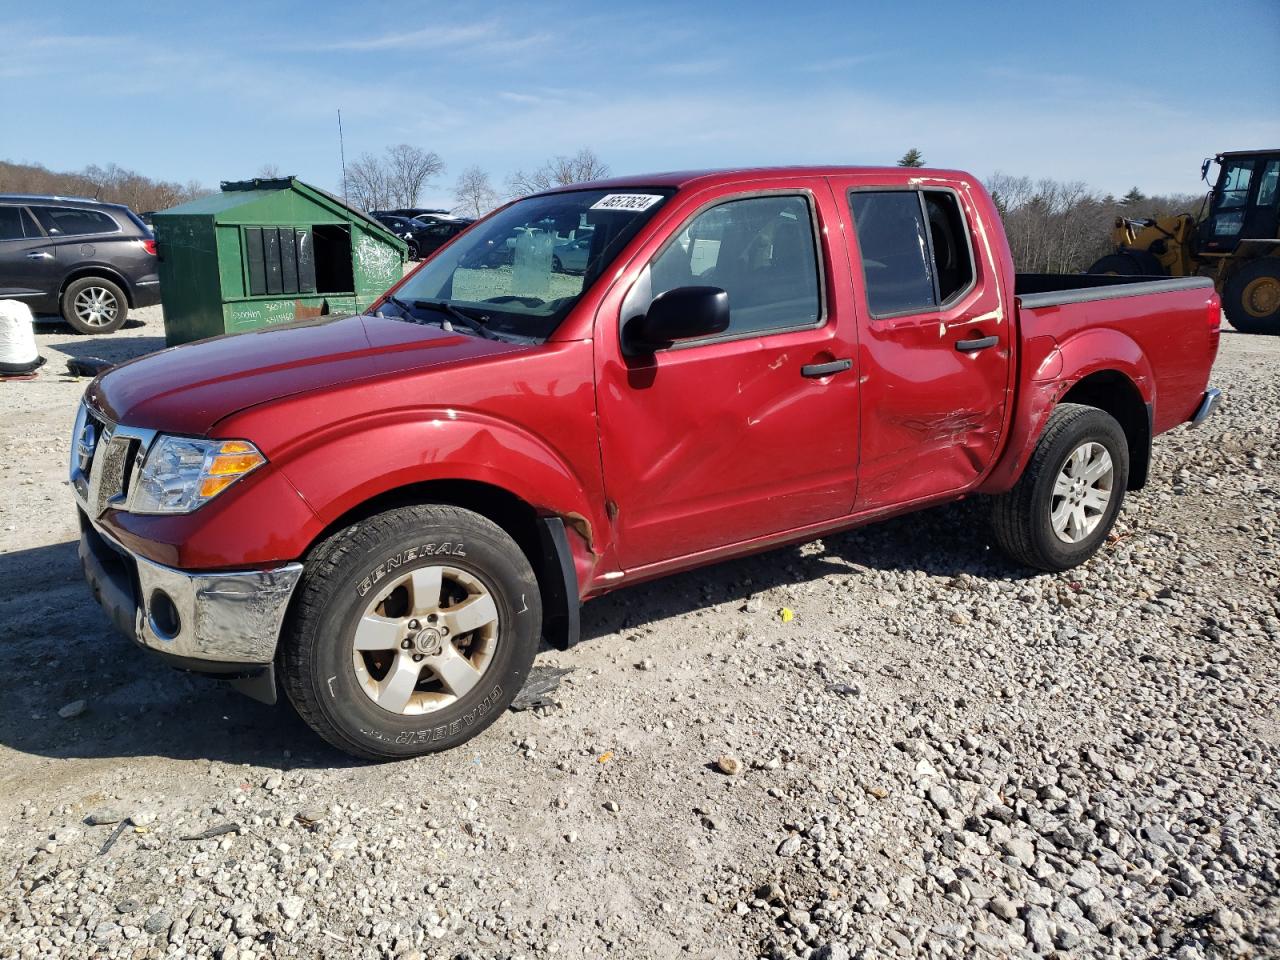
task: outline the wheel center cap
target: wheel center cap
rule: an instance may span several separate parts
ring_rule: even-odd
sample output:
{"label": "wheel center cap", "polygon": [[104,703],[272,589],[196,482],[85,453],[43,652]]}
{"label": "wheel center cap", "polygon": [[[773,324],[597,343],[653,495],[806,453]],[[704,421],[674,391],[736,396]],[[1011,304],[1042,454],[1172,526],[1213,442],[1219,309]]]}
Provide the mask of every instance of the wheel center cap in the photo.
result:
{"label": "wheel center cap", "polygon": [[428,627],[421,630],[414,638],[414,642],[417,652],[426,655],[436,655],[441,649],[441,635],[436,629]]}

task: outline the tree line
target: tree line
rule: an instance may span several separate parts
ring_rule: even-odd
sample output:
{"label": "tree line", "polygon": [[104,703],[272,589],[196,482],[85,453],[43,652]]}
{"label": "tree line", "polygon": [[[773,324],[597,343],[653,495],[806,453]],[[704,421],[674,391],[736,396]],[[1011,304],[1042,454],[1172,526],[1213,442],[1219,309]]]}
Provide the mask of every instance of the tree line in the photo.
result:
{"label": "tree line", "polygon": [[[1186,213],[1198,216],[1204,196],[1191,194],[1146,196],[1135,186],[1120,198],[1098,192],[1082,182],[1012,175],[997,171],[983,181],[1002,219],[1017,271],[1031,273],[1082,273],[1099,258],[1114,251],[1111,230],[1117,218],[1144,219]],[[926,165],[921,151],[912,146],[897,162],[898,166],[916,168]]]}
{"label": "tree line", "polygon": [[[996,172],[984,181],[1002,217],[1016,268],[1022,272],[1072,273],[1082,271],[1112,249],[1111,230],[1116,217],[1144,218],[1199,211],[1203,197],[1191,194],[1145,196],[1136,186],[1121,198],[1095,191],[1081,181],[1062,181]],[[138,212],[166,209],[212,191],[193,180],[185,184],[153,179],[114,164],[91,165],[78,172],[55,172],[42,165],[0,161],[0,192],[83,196],[126,205]],[[378,155],[366,152],[347,166],[343,188],[349,203],[366,210],[417,208],[422,197],[446,172],[445,162],[437,152],[397,143]],[[607,177],[611,169],[592,149],[585,147],[572,154],[555,155],[536,168],[515,170],[499,188],[485,169],[474,164],[463,169],[451,185],[454,213],[480,218],[505,200],[559,186]],[[912,147],[897,161],[901,167],[922,167],[926,162],[919,148]],[[261,168],[258,176],[279,177],[278,166],[269,163]]]}
{"label": "tree line", "polygon": [[[423,191],[445,172],[445,163],[438,153],[406,144],[387,147],[382,155],[364,153],[345,168],[343,192],[348,202],[365,210],[416,208]],[[518,170],[507,177],[505,193],[495,187],[489,173],[475,164],[462,170],[452,186],[454,212],[473,217],[481,217],[505,200],[558,186],[598,179],[608,175],[609,167],[591,149],[583,147],[574,155],[556,155],[532,171]]]}
{"label": "tree line", "polygon": [[185,184],[154,179],[112,163],[103,166],[91,165],[78,172],[56,172],[42,165],[0,161],[0,193],[15,193],[85,197],[111,203],[124,204],[139,213],[166,209],[212,191],[195,181],[189,181]]}
{"label": "tree line", "polygon": [[1065,182],[1047,178],[1036,179],[997,172],[984,181],[1002,218],[1016,268],[1020,272],[1043,273],[1070,273],[1084,271],[1100,257],[1113,251],[1112,228],[1117,217],[1137,219],[1161,217],[1185,212],[1198,216],[1204,197],[1192,194],[1145,196],[1136,186],[1121,198],[1099,192],[1078,181]]}

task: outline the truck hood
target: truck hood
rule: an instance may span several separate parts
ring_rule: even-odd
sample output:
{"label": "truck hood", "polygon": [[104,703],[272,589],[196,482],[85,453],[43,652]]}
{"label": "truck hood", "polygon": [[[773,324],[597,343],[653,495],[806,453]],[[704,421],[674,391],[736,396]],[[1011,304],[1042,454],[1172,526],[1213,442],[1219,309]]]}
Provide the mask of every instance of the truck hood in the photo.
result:
{"label": "truck hood", "polygon": [[130,426],[190,435],[205,435],[220,420],[236,412],[266,402],[337,384],[529,349],[525,345],[489,340],[425,325],[366,315],[329,318],[216,338],[161,351],[108,370],[90,385],[85,398],[110,420]]}

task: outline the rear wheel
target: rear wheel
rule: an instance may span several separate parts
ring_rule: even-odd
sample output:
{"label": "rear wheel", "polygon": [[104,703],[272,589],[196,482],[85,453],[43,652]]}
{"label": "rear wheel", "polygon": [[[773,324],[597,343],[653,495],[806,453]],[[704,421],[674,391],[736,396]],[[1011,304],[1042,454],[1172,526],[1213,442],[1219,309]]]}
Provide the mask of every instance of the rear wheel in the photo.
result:
{"label": "rear wheel", "polygon": [[81,334],[102,334],[115,332],[123,325],[128,313],[128,303],[124,293],[118,285],[109,280],[99,277],[84,277],[71,282],[64,291],[61,302],[61,313],[68,324]]}
{"label": "rear wheel", "polygon": [[1224,307],[1228,321],[1236,329],[1246,333],[1280,334],[1280,257],[1267,257],[1244,264],[1227,281],[1224,292]]}
{"label": "rear wheel", "polygon": [[1127,439],[1119,423],[1112,416],[1096,408],[1074,404],[1061,404],[1053,413],[1022,476],[1012,490],[994,499],[992,520],[997,543],[1014,561],[1045,571],[1062,571],[1083,563],[1098,551],[1113,525],[1120,508],[1128,481],[1129,460]]}
{"label": "rear wheel", "polygon": [[522,550],[503,530],[479,514],[447,506],[412,506],[389,511],[340,531],[316,549],[308,560],[282,644],[281,667],[283,688],[303,719],[330,744],[357,757],[380,760],[410,757],[461,745],[491,724],[510,705],[530,669],[541,631],[541,607],[536,578]]}
{"label": "rear wheel", "polygon": [[1088,274],[1097,274],[1127,276],[1164,276],[1165,272],[1158,259],[1151,253],[1141,250],[1127,250],[1122,252],[1109,254],[1096,261],[1088,270]]}

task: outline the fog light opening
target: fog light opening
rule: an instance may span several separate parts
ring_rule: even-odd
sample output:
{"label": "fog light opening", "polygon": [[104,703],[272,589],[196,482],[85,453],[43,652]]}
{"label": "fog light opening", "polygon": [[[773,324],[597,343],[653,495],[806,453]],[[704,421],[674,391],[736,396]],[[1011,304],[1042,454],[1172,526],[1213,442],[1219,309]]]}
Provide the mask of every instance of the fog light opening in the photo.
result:
{"label": "fog light opening", "polygon": [[178,635],[182,627],[180,615],[172,599],[164,590],[156,589],[151,595],[149,602],[149,618],[152,629],[161,639],[172,640]]}

